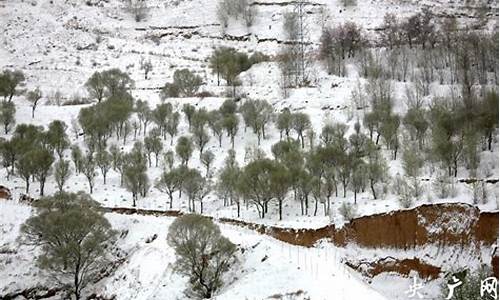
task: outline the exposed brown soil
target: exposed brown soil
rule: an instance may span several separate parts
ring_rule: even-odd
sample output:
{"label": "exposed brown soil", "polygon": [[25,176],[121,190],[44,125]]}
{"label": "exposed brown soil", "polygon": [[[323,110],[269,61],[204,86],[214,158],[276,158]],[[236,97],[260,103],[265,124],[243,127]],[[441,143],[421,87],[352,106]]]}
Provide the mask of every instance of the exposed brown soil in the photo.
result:
{"label": "exposed brown soil", "polygon": [[356,218],[342,228],[338,229],[331,225],[315,229],[295,229],[261,225],[233,219],[223,218],[219,219],[220,222],[246,227],[271,236],[279,240],[295,245],[311,247],[318,241],[322,239],[329,239],[339,246],[344,246],[351,242],[366,248],[376,248],[385,247],[405,250],[419,246],[435,243],[440,246],[453,245],[492,245],[498,239],[498,212],[488,212],[480,213],[478,209],[470,205],[464,204],[436,204],[434,205],[425,205],[409,210],[398,211]]}
{"label": "exposed brown soil", "polygon": [[499,216],[498,212],[484,212],[479,214],[479,218],[474,229],[474,234],[479,241],[483,241],[487,244],[490,245],[496,242],[498,238],[499,230],[498,224],[499,220]]}
{"label": "exposed brown soil", "polygon": [[399,260],[392,257],[387,257],[371,262],[366,261],[356,262],[346,262],[347,265],[364,275],[371,278],[379,274],[386,272],[394,272],[408,277],[411,271],[418,271],[421,278],[428,279],[436,279],[439,277],[441,270],[440,268],[426,263],[417,258]]}
{"label": "exposed brown soil", "polygon": [[333,225],[331,225],[315,229],[303,229],[285,228],[252,223],[228,218],[221,218],[217,221],[224,223],[245,227],[256,231],[262,234],[265,234],[279,240],[290,244],[308,247],[313,247],[320,239],[330,239],[335,229]]}
{"label": "exposed brown soil", "polygon": [[[219,222],[235,225],[248,228],[290,244],[311,247],[320,240],[327,239],[339,246],[345,246],[350,242],[366,248],[381,248],[385,247],[405,250],[424,245],[435,244],[439,246],[468,246],[472,245],[477,247],[493,245],[498,239],[498,212],[486,212],[480,213],[477,208],[466,204],[436,204],[434,205],[425,205],[412,209],[367,216],[354,219],[343,227],[338,229],[331,225],[315,229],[303,229],[285,228],[252,223],[228,218],[219,218]],[[179,211],[170,211],[148,210],[129,208],[104,208],[106,212],[160,216],[171,216],[176,217],[183,214]]]}
{"label": "exposed brown soil", "polygon": [[499,276],[499,257],[495,255],[495,256],[492,257],[491,263],[493,270],[494,275],[498,280]]}
{"label": "exposed brown soil", "polygon": [[[366,248],[389,248],[405,250],[432,244],[442,247],[451,246],[488,247],[496,243],[498,236],[498,212],[487,212],[481,213],[476,207],[465,204],[435,204],[421,206],[417,208],[356,218],[341,228],[336,229],[334,225],[330,225],[315,229],[303,229],[285,228],[252,223],[228,218],[219,218],[218,222],[244,227],[269,236],[290,244],[308,247],[312,247],[320,240],[328,240],[339,246],[354,244]],[[371,262],[349,262],[350,266],[370,277],[385,272],[395,272],[407,277],[411,270],[418,272],[421,277],[433,279],[437,278],[442,270],[438,267],[428,264],[415,257],[399,260],[392,258],[386,258]],[[148,210],[129,208],[102,208],[106,212],[111,212],[123,214],[137,214],[141,215],[177,217],[184,213],[177,211],[170,211]],[[496,253],[492,258],[491,264],[498,278],[498,257]]]}
{"label": "exposed brown soil", "polygon": [[12,199],[12,195],[10,189],[7,188],[7,187],[0,185],[0,198],[3,199],[8,199],[6,200]]}
{"label": "exposed brown soil", "polygon": [[[498,212],[488,212],[480,213],[476,207],[464,204],[437,204],[420,206],[414,209],[374,215],[354,219],[342,228],[338,229],[331,225],[316,229],[294,229],[260,225],[232,219],[220,219],[219,221],[249,228],[291,244],[311,247],[321,239],[327,239],[339,246],[345,246],[351,242],[365,248],[392,248],[404,250],[426,245],[433,244],[441,247],[448,246],[472,246],[478,248],[492,245],[498,240]],[[406,277],[411,270],[418,272],[420,277],[434,279],[439,277],[442,268],[425,263],[418,258],[397,260],[393,259],[383,259],[373,262],[350,262],[352,268],[361,271],[360,266],[364,265],[366,275],[372,277],[384,272],[396,272]],[[498,256],[493,256],[491,263],[496,276],[498,277]]]}
{"label": "exposed brown soil", "polygon": [[[295,4],[296,2],[297,1],[281,2],[261,2],[255,1],[250,4],[252,6],[290,6]],[[306,4],[310,6],[324,6],[324,4],[312,2],[310,2]]]}
{"label": "exposed brown soil", "polygon": [[165,211],[157,210],[140,209],[136,208],[126,208],[118,207],[114,208],[106,207],[102,207],[103,212],[110,212],[129,215],[135,214],[149,216],[158,216],[177,217],[183,215],[182,211],[172,210]]}
{"label": "exposed brown soil", "polygon": [[391,248],[406,249],[435,243],[440,246],[453,245],[474,245],[478,247],[482,244],[491,246],[498,238],[498,212],[492,213],[480,213],[478,208],[465,204],[436,204],[434,205],[425,205],[409,210],[397,211],[386,214],[378,214],[354,219],[339,230],[335,230],[333,239],[335,243],[341,246],[351,243],[355,243],[361,246],[369,248],[387,247]]}

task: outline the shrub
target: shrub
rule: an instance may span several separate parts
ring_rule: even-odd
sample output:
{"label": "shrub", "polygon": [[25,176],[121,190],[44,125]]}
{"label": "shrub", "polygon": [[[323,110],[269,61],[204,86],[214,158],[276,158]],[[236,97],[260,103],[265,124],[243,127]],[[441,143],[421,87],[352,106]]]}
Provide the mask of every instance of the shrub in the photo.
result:
{"label": "shrub", "polygon": [[127,7],[128,11],[132,14],[136,22],[139,22],[145,19],[146,19],[148,12],[148,8],[145,0],[127,0]]}
{"label": "shrub", "polygon": [[166,83],[162,90],[160,95],[162,99],[169,97],[193,97],[197,92],[199,88],[202,84],[202,79],[199,75],[195,75],[191,70],[186,69],[175,70],[173,77],[173,83]]}
{"label": "shrub", "polygon": [[213,97],[215,96],[212,92],[206,91],[202,91],[200,92],[195,95],[196,97],[201,98]]}
{"label": "shrub", "polygon": [[219,21],[223,26],[223,28],[227,27],[229,19],[232,17],[236,19],[243,18],[244,22],[247,27],[251,27],[253,24],[256,16],[258,12],[254,6],[252,6],[248,0],[220,0],[217,6],[217,16]]}
{"label": "shrub", "polygon": [[399,195],[398,200],[402,208],[408,208],[412,206],[414,201],[413,202],[413,198],[410,192],[408,191],[404,191],[403,193]]}
{"label": "shrub", "polygon": [[343,202],[339,208],[339,212],[344,219],[346,221],[350,221],[356,217],[357,215],[357,208],[356,206],[352,204],[347,202]]}
{"label": "shrub", "polygon": [[433,189],[436,195],[437,196],[441,199],[452,197],[455,197],[457,192],[455,184],[454,179],[444,174],[435,178],[433,182]]}

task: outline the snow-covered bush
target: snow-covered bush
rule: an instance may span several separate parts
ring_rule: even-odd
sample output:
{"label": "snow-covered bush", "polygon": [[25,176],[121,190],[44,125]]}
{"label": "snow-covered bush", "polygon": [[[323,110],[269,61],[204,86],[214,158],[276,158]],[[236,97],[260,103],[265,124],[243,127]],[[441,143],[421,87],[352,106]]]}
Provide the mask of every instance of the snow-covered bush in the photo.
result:
{"label": "snow-covered bush", "polygon": [[393,177],[392,188],[393,193],[397,195],[398,195],[402,194],[404,189],[407,188],[407,184],[403,177],[399,174],[397,174],[397,175]]}
{"label": "snow-covered bush", "polygon": [[347,202],[343,202],[339,208],[339,212],[344,219],[346,221],[350,221],[356,217],[357,215],[357,206]]}
{"label": "snow-covered bush", "polygon": [[198,75],[196,75],[191,71],[187,69],[183,69],[174,71],[173,79],[173,83],[166,83],[161,92],[160,96],[164,99],[170,97],[191,97],[195,95],[202,83],[202,78]]}
{"label": "snow-covered bush", "polygon": [[394,177],[392,185],[393,193],[398,196],[398,200],[402,208],[407,208],[411,207],[414,202],[414,198],[422,196],[423,190],[420,182],[418,178],[412,178],[411,184],[410,182],[409,184],[405,177],[398,174]]}
{"label": "snow-covered bush", "polygon": [[406,191],[399,195],[398,200],[402,208],[408,208],[412,206],[414,202],[411,193],[408,192],[410,191]]}
{"label": "snow-covered bush", "polygon": [[454,180],[452,177],[445,175],[447,174],[443,174],[435,178],[432,184],[433,186],[433,190],[437,197],[441,199],[452,197],[454,197],[457,195],[457,191]]}
{"label": "snow-covered bush", "polygon": [[139,22],[145,19],[146,19],[148,12],[148,8],[145,0],[126,0],[127,9],[133,16],[136,22]]}
{"label": "snow-covered bush", "polygon": [[229,18],[239,19],[241,16],[244,21],[246,26],[249,27],[253,25],[257,11],[255,7],[250,5],[249,0],[220,0],[217,6],[217,16],[223,28],[227,27]]}
{"label": "snow-covered bush", "polygon": [[344,7],[356,6],[357,4],[357,0],[342,0],[342,3]]}
{"label": "snow-covered bush", "polygon": [[482,204],[486,204],[488,200],[488,196],[486,187],[484,182],[482,181],[476,181],[472,183],[471,183],[473,199],[473,203],[476,204],[480,203]]}

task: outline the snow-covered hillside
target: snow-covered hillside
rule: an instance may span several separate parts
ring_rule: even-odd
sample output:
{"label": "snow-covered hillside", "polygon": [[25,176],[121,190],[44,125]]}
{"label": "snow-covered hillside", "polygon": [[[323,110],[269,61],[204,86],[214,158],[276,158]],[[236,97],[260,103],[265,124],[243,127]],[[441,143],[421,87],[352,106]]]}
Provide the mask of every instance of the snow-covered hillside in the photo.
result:
{"label": "snow-covered hillside", "polygon": [[[258,13],[252,26],[247,27],[239,20],[231,19],[224,31],[217,17],[217,0],[148,0],[148,14],[144,21],[136,22],[122,0],[0,0],[0,69],[22,70],[26,76],[26,90],[40,88],[44,96],[32,119],[32,105],[23,94],[14,96],[16,125],[24,123],[46,126],[53,120],[65,121],[70,142],[85,148],[84,137],[72,133],[81,109],[94,104],[57,105],[52,102],[59,93],[63,101],[89,96],[83,84],[94,72],[117,68],[127,73],[136,83],[130,92],[136,100],[145,100],[152,109],[160,102],[160,88],[172,80],[175,70],[188,68],[203,78],[201,90],[212,94],[205,98],[166,98],[179,113],[185,103],[209,110],[218,109],[225,100],[228,87],[217,85],[217,76],[211,72],[208,59],[214,49],[220,46],[232,47],[247,53],[261,52],[271,57],[270,61],[258,63],[238,76],[242,82],[237,91],[243,98],[265,100],[272,104],[275,114],[285,109],[309,114],[317,145],[323,125],[338,122],[348,124],[347,136],[355,132],[354,123],[362,121],[367,108],[357,108],[352,96],[368,83],[355,60],[347,61],[345,78],[329,74],[321,62],[315,61],[312,67],[310,87],[294,88],[285,99],[280,89],[280,69],[276,60],[286,39],[283,30],[284,15],[293,9],[293,2],[285,0],[265,0],[252,2]],[[324,240],[312,248],[290,245],[254,231],[219,222],[223,234],[239,247],[238,262],[226,275],[226,283],[215,299],[406,299],[404,292],[412,282],[411,278],[389,273],[368,280],[344,265],[346,257],[419,257],[419,253],[397,249],[358,249],[354,244],[344,249]],[[174,272],[175,251],[165,243],[168,229],[174,218],[106,213],[106,217],[117,231],[128,233],[116,245],[124,260],[110,275],[96,283],[91,292],[116,299],[183,299],[187,279]],[[498,1],[480,1],[452,0],[358,0],[355,7],[344,7],[341,0],[316,0],[307,5],[309,41],[316,56],[323,27],[351,21],[359,24],[370,40],[376,40],[386,13],[393,13],[400,18],[408,17],[426,7],[440,20],[455,16],[461,26],[474,26],[486,18],[485,28],[498,28]],[[18,238],[20,225],[35,212],[31,207],[16,202],[26,186],[22,178],[8,175],[5,167],[0,172],[0,184],[12,190],[14,202],[0,199],[0,296],[37,286],[51,287],[51,279],[33,263],[39,248],[20,244]],[[284,204],[282,220],[278,220],[278,206],[271,203],[267,217],[262,219],[253,205],[244,206],[238,219],[236,205],[225,206],[214,192],[204,202],[204,214],[217,219],[228,218],[287,228],[318,228],[331,224],[341,228],[347,220],[338,212],[343,203],[355,203],[354,194],[350,190],[344,198],[341,193],[330,199],[331,209],[327,215],[321,206],[315,214],[312,201],[308,214],[302,215],[300,204],[290,194]],[[424,192],[407,208],[436,203],[465,203],[475,205],[483,212],[498,212],[498,181],[499,171],[498,134],[495,130],[493,151],[481,151],[478,179],[491,182],[485,185],[485,200],[475,204],[472,186],[464,181],[470,177],[467,169],[460,167],[453,185],[456,190],[445,198],[437,197],[432,185],[437,176],[434,165],[425,167],[419,178]],[[111,168],[105,185],[101,175],[96,177],[92,197],[106,208],[132,207],[132,195],[120,182],[120,173]],[[241,119],[234,147],[237,162],[242,166],[249,162],[249,153],[259,148],[271,159],[271,146],[280,140],[280,131],[270,122],[265,139],[259,142],[251,129],[245,130]],[[356,200],[357,217],[385,213],[402,209],[399,199],[387,181],[380,185],[382,198],[374,200],[369,188],[359,193]],[[489,247],[473,253],[470,260],[459,257],[463,249],[447,249],[443,252],[430,246],[421,256],[431,256],[428,261],[443,265],[443,272],[453,269],[453,265],[476,267],[491,255]],[[148,210],[169,210],[168,197],[153,186],[165,167],[152,165],[147,172],[151,185],[146,197],[139,198],[137,208]],[[212,169],[221,170],[231,145],[230,139],[224,136],[221,148],[213,136],[205,148],[216,154]],[[417,83],[393,81],[394,113],[404,115],[408,108],[405,99],[408,87]],[[391,179],[404,174],[401,158],[391,160],[391,151],[382,147],[380,151],[387,160]],[[65,185],[65,191],[89,191],[89,186],[84,174],[73,174]],[[170,139],[163,141],[165,150],[173,150],[179,137],[190,134],[188,122],[182,114],[178,133],[170,146]],[[432,95],[424,98],[425,104],[430,104],[433,97],[444,95],[454,90],[453,86],[436,82],[431,85]],[[441,279],[428,282],[427,299],[436,299],[440,294]],[[108,143],[117,145],[125,152],[131,150],[135,141],[131,135],[124,144],[113,136]],[[187,197],[175,197],[173,209],[188,212]],[[205,172],[196,149],[188,166]],[[153,69],[146,80],[139,63],[144,60],[151,61]],[[45,186],[45,195],[51,195],[58,190],[52,175]],[[32,183],[29,194],[36,198],[39,193],[38,184]],[[70,149],[64,151],[64,159],[71,160]],[[1,133],[0,137],[8,139],[13,135]],[[146,243],[155,234],[155,240]],[[445,261],[450,254],[452,262]],[[139,133],[137,140],[145,138]]]}

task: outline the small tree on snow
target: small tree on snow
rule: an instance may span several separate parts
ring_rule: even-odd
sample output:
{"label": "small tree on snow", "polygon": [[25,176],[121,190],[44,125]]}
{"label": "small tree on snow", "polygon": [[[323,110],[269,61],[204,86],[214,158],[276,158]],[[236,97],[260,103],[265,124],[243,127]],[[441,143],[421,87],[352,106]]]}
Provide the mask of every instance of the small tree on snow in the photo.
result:
{"label": "small tree on snow", "polygon": [[72,174],[70,166],[70,162],[66,160],[61,159],[55,164],[54,169],[54,174],[55,180],[59,190],[59,192],[62,192],[65,184]]}
{"label": "small tree on snow", "polygon": [[186,167],[182,166],[174,169],[170,169],[169,171],[165,170],[156,184],[155,187],[162,192],[166,193],[169,197],[169,208],[172,209],[173,207],[173,203],[174,193],[182,188],[183,177],[185,173]]}
{"label": "small tree on snow", "polygon": [[147,61],[143,58],[140,62],[140,69],[144,71],[144,79],[147,80],[148,78],[148,74],[153,70],[153,66],[150,59]]}
{"label": "small tree on snow", "polygon": [[236,246],[223,236],[221,235],[219,227],[209,219],[199,215],[185,215],[176,219],[169,228],[167,239],[168,245],[175,249],[177,257],[175,265],[175,270],[185,276],[189,277],[189,288],[186,292],[187,295],[206,299],[211,298],[223,284],[222,277],[223,275],[235,261]]}
{"label": "small tree on snow", "polygon": [[339,213],[341,214],[345,221],[350,221],[356,217],[357,213],[357,208],[355,205],[345,202],[343,202],[339,208]]}
{"label": "small tree on snow", "polygon": [[39,101],[42,97],[42,93],[39,88],[36,88],[36,89],[27,93],[26,97],[29,102],[31,102],[32,106],[32,118],[34,118],[35,110],[39,102]]}
{"label": "small tree on snow", "polygon": [[204,176],[209,176],[210,172],[210,168],[215,158],[215,156],[212,151],[208,150],[203,153],[200,158],[201,163],[205,166],[206,170],[206,175]]}
{"label": "small tree on snow", "polygon": [[40,255],[36,258],[39,267],[52,273],[59,282],[69,286],[71,293],[75,296],[76,300],[80,299],[82,290],[92,282],[107,263],[111,245],[116,238],[116,234],[107,220],[98,209],[99,204],[91,199],[88,195],[82,193],[76,194],[58,193],[52,197],[43,198],[37,202],[36,208],[38,213],[27,220],[21,228],[22,233],[28,243],[41,246]]}

